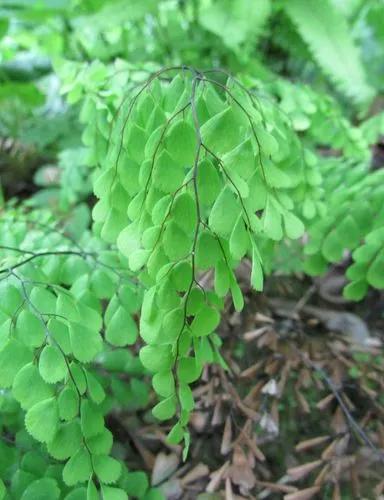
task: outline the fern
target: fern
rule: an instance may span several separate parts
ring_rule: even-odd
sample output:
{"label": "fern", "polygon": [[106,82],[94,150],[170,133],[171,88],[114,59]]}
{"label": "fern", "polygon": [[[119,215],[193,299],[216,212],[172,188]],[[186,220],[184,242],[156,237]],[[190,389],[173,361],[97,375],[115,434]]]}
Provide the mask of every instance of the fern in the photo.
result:
{"label": "fern", "polygon": [[[96,238],[86,232],[81,239],[75,239],[68,224],[54,225],[50,214],[46,211],[29,212],[8,207],[1,217],[0,256],[0,378],[2,410],[14,398],[5,420],[1,414],[0,425],[5,432],[9,429],[16,433],[20,450],[11,448],[0,440],[1,475],[10,485],[10,492],[14,498],[69,498],[84,493],[81,483],[88,483],[88,490],[98,496],[96,483],[100,488],[104,498],[127,498],[126,485],[131,481],[140,490],[148,491],[148,483],[132,475],[122,462],[110,456],[112,437],[104,422],[104,415],[110,404],[136,408],[147,405],[148,393],[145,384],[135,377],[144,371],[123,347],[133,344],[137,337],[137,327],[132,315],[138,311],[141,303],[141,292],[132,281],[116,253],[109,250]],[[130,375],[130,384],[124,384],[125,400],[121,402],[121,373]],[[111,376],[104,381],[98,373],[100,368],[109,370]],[[20,427],[24,419],[19,407],[25,416],[26,433]],[[105,324],[105,341],[100,333]],[[107,307],[103,315],[103,305],[106,301]]]}
{"label": "fern", "polygon": [[[95,194],[100,198],[93,211],[97,227],[104,238],[112,242],[116,240],[118,248],[127,258],[131,271],[137,273],[146,288],[140,322],[140,334],[147,345],[139,352],[142,363],[153,375],[153,388],[163,398],[153,410],[154,416],[166,420],[178,414],[178,421],[170,432],[169,441],[174,444],[183,439],[188,443],[187,422],[194,404],[190,386],[199,376],[205,362],[217,361],[225,365],[219,354],[220,341],[215,331],[219,323],[224,297],[230,292],[237,310],[243,308],[243,297],[233,271],[246,253],[252,257],[251,283],[257,291],[263,288],[262,261],[259,246],[263,240],[280,240],[285,235],[290,238],[298,238],[305,228],[293,212],[293,189],[303,181],[304,164],[300,147],[284,116],[278,113],[273,103],[262,103],[239,83],[231,78],[224,84],[215,78],[215,72],[199,73],[187,68],[167,83],[162,80],[173,72],[165,69],[154,75],[131,100],[124,100],[118,110],[110,137],[109,152],[94,183]],[[201,273],[214,270],[214,292],[205,290],[199,282]]]}
{"label": "fern", "polygon": [[311,51],[315,60],[321,68],[334,82],[339,89],[358,103],[367,103],[373,96],[373,90],[367,81],[366,75],[357,49],[350,34],[347,22],[340,12],[336,10],[328,0],[321,2],[314,0],[292,0],[284,3],[284,9],[294,24]]}
{"label": "fern", "polygon": [[383,273],[384,259],[384,212],[383,207],[384,187],[384,170],[370,172],[365,164],[354,164],[333,159],[322,163],[324,183],[325,201],[327,208],[327,215],[321,220],[317,220],[308,227],[309,241],[304,252],[309,256],[305,268],[309,274],[322,274],[326,269],[328,263],[338,263],[347,257],[351,251],[355,263],[348,268],[346,275],[351,281],[344,291],[346,297],[355,300],[359,300],[364,297],[370,285],[378,289],[384,289]]}

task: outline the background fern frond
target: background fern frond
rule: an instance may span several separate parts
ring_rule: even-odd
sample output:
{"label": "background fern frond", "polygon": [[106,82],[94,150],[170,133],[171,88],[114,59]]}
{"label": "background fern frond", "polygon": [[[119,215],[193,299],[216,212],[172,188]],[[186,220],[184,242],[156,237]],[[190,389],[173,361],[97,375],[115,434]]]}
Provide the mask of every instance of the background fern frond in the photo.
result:
{"label": "background fern frond", "polygon": [[358,50],[355,45],[348,28],[347,22],[340,12],[333,7],[328,0],[321,2],[314,0],[292,0],[284,4],[285,11],[308,46],[316,62],[329,77],[340,91],[358,103],[368,102],[373,96],[373,90],[368,83]]}

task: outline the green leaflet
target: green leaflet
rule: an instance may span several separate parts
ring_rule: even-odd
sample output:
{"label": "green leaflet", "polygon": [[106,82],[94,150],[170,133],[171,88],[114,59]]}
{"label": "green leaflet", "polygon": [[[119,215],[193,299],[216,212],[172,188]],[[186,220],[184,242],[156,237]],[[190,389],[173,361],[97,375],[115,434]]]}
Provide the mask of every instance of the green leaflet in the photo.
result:
{"label": "green leaflet", "polygon": [[167,345],[153,346],[148,345],[144,347],[140,350],[140,359],[146,369],[153,373],[159,372],[165,370],[169,370],[172,364],[172,358],[171,347]]}
{"label": "green leaflet", "polygon": [[213,204],[219,193],[222,187],[222,182],[218,171],[219,169],[208,159],[206,158],[200,162],[197,175],[197,181],[199,196],[200,203],[204,205],[209,205]]}
{"label": "green leaflet", "polygon": [[47,443],[52,441],[57,429],[59,421],[59,414],[57,400],[53,397],[39,402],[30,408],[26,414],[25,421],[26,429],[36,440]]}
{"label": "green leaflet", "polygon": [[200,375],[201,371],[201,366],[198,364],[196,359],[191,357],[182,357],[178,364],[177,370],[179,379],[182,383],[187,384],[191,383],[198,379]]}
{"label": "green leaflet", "polygon": [[153,408],[152,412],[155,417],[160,420],[167,420],[174,416],[176,412],[176,399],[173,395],[161,401]]}
{"label": "green leaflet", "polygon": [[79,421],[73,420],[73,421],[66,423],[60,425],[52,441],[49,442],[47,447],[50,454],[57,460],[64,460],[74,455],[82,444],[82,435]]}
{"label": "green leaflet", "polygon": [[105,392],[102,386],[97,379],[97,378],[87,371],[86,370],[87,390],[89,395],[92,401],[97,404],[101,404],[104,401],[105,397]]}
{"label": "green leaflet", "polygon": [[67,325],[56,319],[51,319],[48,323],[48,330],[54,341],[62,352],[67,355],[72,353],[71,343],[69,334],[69,330]]}
{"label": "green leaflet", "polygon": [[213,332],[220,322],[220,315],[216,309],[212,307],[206,306],[198,311],[191,325],[191,330],[195,336],[202,336],[207,335]]}
{"label": "green leaflet", "polygon": [[43,479],[38,479],[30,483],[23,493],[22,500],[33,500],[38,498],[43,499],[47,499],[58,500],[60,497],[60,490],[56,480],[52,478],[41,478]]}
{"label": "green leaflet", "polygon": [[86,440],[88,447],[92,454],[97,455],[105,455],[110,453],[112,448],[113,442],[113,438],[112,434],[108,429],[104,428],[102,432]]}
{"label": "green leaflet", "polygon": [[6,388],[11,386],[17,373],[18,373],[21,368],[31,361],[32,357],[32,352],[28,349],[19,341],[11,338],[5,344],[0,352],[0,387]]}
{"label": "green leaflet", "polygon": [[15,398],[20,404],[23,409],[27,410],[39,402],[51,398],[54,394],[52,387],[45,382],[41,376],[37,367],[31,363],[27,363],[17,374],[13,382],[12,391]]}
{"label": "green leaflet", "polygon": [[140,471],[135,472],[130,472],[126,473],[124,478],[126,483],[125,488],[128,494],[133,496],[135,495],[139,497],[144,495],[148,488],[148,479],[145,473]]}
{"label": "green leaflet", "polygon": [[96,474],[101,482],[108,484],[113,483],[117,481],[121,474],[121,464],[115,459],[109,456],[105,455],[96,455],[93,460],[93,466]]}
{"label": "green leaflet", "polygon": [[61,419],[66,420],[72,420],[77,414],[79,406],[79,398],[75,390],[69,387],[65,387],[62,391],[58,397],[58,405],[59,415]]}
{"label": "green leaflet", "polygon": [[22,297],[19,291],[16,287],[11,284],[7,282],[2,282],[0,289],[2,299],[2,303],[0,307],[0,310],[7,314],[8,316],[12,316],[22,304]]}
{"label": "green leaflet", "polygon": [[108,486],[101,484],[101,489],[103,497],[104,500],[126,500],[127,496],[126,492],[120,488],[116,488]]}
{"label": "green leaflet", "polygon": [[108,342],[116,346],[123,346],[133,344],[136,340],[138,332],[136,324],[131,315],[123,306],[118,306],[118,307],[107,324],[105,335]]}
{"label": "green leaflet", "polygon": [[85,438],[89,438],[95,436],[103,431],[104,426],[104,422],[103,415],[100,408],[89,400],[86,399],[81,402],[80,416],[81,424],[81,429],[83,434]]}
{"label": "green leaflet", "polygon": [[157,394],[161,396],[166,398],[174,394],[175,390],[175,384],[173,375],[171,371],[169,370],[165,371],[159,372],[154,375],[152,379],[152,383],[153,387]]}
{"label": "green leaflet", "polygon": [[196,153],[196,133],[193,127],[183,120],[179,120],[170,126],[166,137],[165,146],[168,152],[175,161],[177,163],[182,166],[190,166],[193,164]]}
{"label": "green leaflet", "polygon": [[229,241],[230,251],[235,260],[239,260],[245,255],[249,247],[250,240],[242,216],[239,216],[233,228]]}
{"label": "green leaflet", "polygon": [[176,197],[173,205],[172,212],[175,222],[186,234],[190,233],[195,229],[197,220],[196,202],[191,193],[186,191]]}
{"label": "green leaflet", "polygon": [[200,269],[208,269],[214,266],[218,261],[221,257],[221,250],[218,239],[210,232],[206,231],[201,231],[198,237],[197,243],[196,254],[196,263]]}
{"label": "green leaflet", "polygon": [[71,346],[74,356],[81,362],[91,362],[97,354],[102,350],[102,340],[98,332],[83,325],[78,323],[71,323],[69,329]]}
{"label": "green leaflet", "polygon": [[283,237],[282,226],[282,218],[280,213],[277,209],[275,204],[270,197],[268,197],[265,209],[262,217],[263,229],[266,234],[270,238],[274,240],[279,240]]}
{"label": "green leaflet", "polygon": [[71,457],[65,465],[63,472],[63,480],[68,486],[72,486],[78,483],[84,482],[88,480],[92,472],[91,462],[89,454],[85,447],[80,447],[76,453]]}
{"label": "green leaflet", "polygon": [[229,236],[241,211],[240,205],[236,197],[230,188],[227,186],[221,191],[213,206],[209,218],[209,225],[212,230],[220,236],[226,237]]}
{"label": "green leaflet", "polygon": [[378,289],[384,289],[384,249],[382,249],[377,255],[369,267],[367,274],[367,280],[369,284]]}
{"label": "green leaflet", "polygon": [[46,382],[51,383],[56,383],[65,378],[67,374],[67,365],[64,357],[61,351],[56,347],[52,345],[48,345],[44,347],[44,348],[40,356],[39,361],[39,371],[41,376]]}
{"label": "green leaflet", "polygon": [[166,193],[171,193],[181,186],[185,175],[182,167],[176,163],[167,151],[168,150],[163,150],[156,159],[153,171],[153,183],[156,188]]}
{"label": "green leaflet", "polygon": [[238,144],[244,140],[248,133],[247,117],[236,107],[228,107],[209,120],[201,127],[201,133],[203,141],[209,149],[219,156],[230,151],[235,148]]}
{"label": "green leaflet", "polygon": [[163,239],[163,246],[165,254],[172,260],[175,261],[179,260],[187,256],[190,251],[192,244],[191,240],[179,226],[176,222],[171,221],[167,225],[164,232]]}
{"label": "green leaflet", "polygon": [[44,342],[46,333],[42,321],[34,314],[28,310],[24,308],[20,313],[17,318],[16,327],[17,335],[20,340],[26,345],[30,347],[40,347]]}

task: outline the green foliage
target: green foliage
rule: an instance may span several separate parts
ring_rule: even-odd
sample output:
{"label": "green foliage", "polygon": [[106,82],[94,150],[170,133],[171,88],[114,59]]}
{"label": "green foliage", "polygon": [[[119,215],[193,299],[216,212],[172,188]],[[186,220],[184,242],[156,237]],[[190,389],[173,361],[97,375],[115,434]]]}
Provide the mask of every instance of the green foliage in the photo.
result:
{"label": "green foliage", "polygon": [[[28,440],[27,449],[36,449],[44,457],[42,467],[47,468],[50,460],[44,449],[45,444],[49,455],[60,463],[58,476],[53,479],[40,479],[38,474],[24,477],[22,498],[59,498],[61,492],[70,494],[71,488],[97,477],[101,487],[118,482],[123,469],[119,461],[109,456],[113,440],[104,425],[105,408],[117,398],[122,389],[114,386],[118,379],[112,376],[109,382],[110,402],[105,406],[107,385],[99,382],[98,367],[103,370],[104,362],[102,358],[95,364],[96,355],[104,350],[104,357],[114,353],[103,343],[115,340],[111,344],[123,346],[134,341],[138,333],[132,315],[140,305],[140,295],[116,253],[104,248],[99,240],[85,233],[81,241],[69,236],[70,226],[60,225],[55,227],[49,213],[41,211],[29,213],[22,210],[9,208],[1,219],[1,234],[0,285],[2,300],[0,311],[1,328],[0,345],[0,386],[12,395],[25,415],[25,428],[33,440]],[[112,321],[120,310],[125,314],[114,327],[118,332],[117,338],[103,340],[99,332],[103,329],[102,313],[102,301],[109,301],[105,316],[113,309]],[[12,486],[23,469],[22,462],[15,472],[11,469],[3,476]],[[123,499],[123,490],[105,486],[109,495],[119,494]],[[138,381],[131,379],[131,396],[133,400]],[[122,321],[132,325],[127,337]],[[122,368],[116,370],[130,371],[130,364],[128,359]],[[21,454],[14,458],[16,465],[22,458]],[[0,420],[6,429],[8,424]]]}
{"label": "green foliage", "polygon": [[[244,258],[250,261],[249,280],[253,290],[263,291],[265,274],[305,270],[308,274],[322,274],[330,264],[348,262],[345,296],[356,301],[364,297],[369,287],[384,290],[384,252],[383,169],[370,170],[370,148],[384,131],[382,115],[357,117],[380,88],[382,26],[375,17],[383,11],[374,1],[362,9],[362,2],[268,1],[131,1],[128,9],[122,1],[10,2],[0,9],[0,45],[3,52],[0,68],[1,135],[26,142],[41,156],[32,181],[41,189],[22,203],[0,200],[0,432],[13,443],[0,441],[0,498],[126,499],[128,495],[146,499],[163,497],[140,471],[128,471],[105,421],[111,411],[141,411],[153,400],[149,380],[158,398],[148,419],[172,420],[167,438],[169,445],[183,443],[185,459],[191,441],[187,426],[195,404],[192,390],[207,363],[217,363],[227,370],[218,333],[225,301],[230,297],[237,312],[244,307],[244,295],[236,271]],[[50,62],[34,54],[51,56],[67,105],[53,88]],[[327,77],[344,96],[333,95]],[[19,51],[30,51],[32,58],[19,58]],[[364,63],[372,63],[372,75],[367,76]],[[9,169],[8,155],[0,160]]]}
{"label": "green foliage", "polygon": [[345,289],[345,296],[354,300],[359,300],[365,296],[369,285],[379,289],[383,289],[382,274],[383,226],[384,222],[383,199],[384,194],[383,187],[384,176],[382,170],[370,172],[365,164],[355,164],[338,160],[329,160],[322,163],[326,204],[329,215],[323,219],[314,221],[308,228],[309,240],[304,252],[309,256],[304,268],[311,274],[320,274],[324,272],[328,262],[336,263],[342,261],[347,255],[346,251],[352,252],[354,263],[347,269],[346,276],[352,281]]}
{"label": "green foliage", "polygon": [[[208,72],[199,74],[188,68],[164,84],[160,78],[170,71],[158,72],[138,91],[129,104],[123,101],[114,118],[107,155],[98,157],[99,168],[93,187],[99,200],[94,209],[95,229],[108,239],[113,235],[120,251],[128,260],[129,268],[138,275],[146,290],[140,320],[140,335],[148,345],[141,350],[140,358],[145,367],[154,374],[153,383],[156,392],[165,398],[152,411],[158,419],[169,419],[177,413],[181,427],[187,425],[189,413],[194,406],[189,387],[199,376],[207,347],[215,353],[216,360],[220,361],[215,344],[215,331],[219,324],[223,297],[231,292],[239,309],[242,305],[234,270],[243,256],[249,255],[253,260],[251,282],[258,291],[263,287],[262,258],[258,248],[259,241],[286,237],[297,238],[305,231],[301,221],[292,213],[296,187],[303,183],[306,166],[302,158],[302,150],[284,115],[277,113],[273,103],[262,102],[231,77],[224,84]],[[118,344],[122,340],[112,330],[124,321],[125,309],[116,309],[107,324],[107,338]],[[199,282],[201,271],[213,270],[215,274],[214,291],[204,291]],[[87,101],[86,113],[93,113]],[[264,213],[260,218],[255,211]]]}

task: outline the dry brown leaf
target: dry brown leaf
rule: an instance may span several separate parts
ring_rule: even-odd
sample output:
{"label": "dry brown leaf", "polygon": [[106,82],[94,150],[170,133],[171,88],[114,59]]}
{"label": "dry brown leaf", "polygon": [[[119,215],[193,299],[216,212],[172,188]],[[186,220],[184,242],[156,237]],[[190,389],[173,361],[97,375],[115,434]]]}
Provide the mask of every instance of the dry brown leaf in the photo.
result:
{"label": "dry brown leaf", "polygon": [[324,460],[330,460],[335,454],[335,449],[337,444],[337,440],[335,440],[327,446],[323,452],[322,451],[321,458]]}
{"label": "dry brown leaf", "polygon": [[244,335],[244,341],[249,342],[259,338],[270,330],[272,328],[269,326],[264,326],[259,328],[245,332]]}
{"label": "dry brown leaf", "polygon": [[295,450],[299,452],[307,450],[320,445],[326,442],[330,439],[330,436],[321,436],[313,438],[302,441],[295,446]]}
{"label": "dry brown leaf", "polygon": [[334,394],[332,393],[330,394],[321,400],[316,404],[316,406],[319,410],[323,410],[332,402],[334,398]]}
{"label": "dry brown leaf", "polygon": [[265,488],[268,490],[283,493],[292,493],[298,491],[298,488],[294,486],[268,482],[256,480],[256,484]]}
{"label": "dry brown leaf", "polygon": [[298,402],[300,408],[303,413],[305,413],[309,414],[311,410],[309,404],[302,393],[302,392],[295,388],[295,392],[296,398]]}
{"label": "dry brown leaf", "polygon": [[232,464],[228,471],[228,475],[231,479],[233,483],[237,485],[244,491],[248,491],[254,487],[255,483],[255,476],[252,470],[249,460],[241,446],[235,445],[234,450]]}
{"label": "dry brown leaf", "polygon": [[265,457],[263,453],[258,446],[256,438],[254,437],[249,436],[245,431],[245,426],[241,431],[241,432],[240,436],[242,441],[247,445],[252,452],[254,456],[258,461],[263,462],[265,461]]}
{"label": "dry brown leaf", "polygon": [[338,482],[336,482],[333,489],[332,500],[341,500],[342,496],[341,498],[340,486]]}
{"label": "dry brown leaf", "polygon": [[350,439],[350,434],[347,434],[338,439],[335,448],[335,453],[337,456],[341,456],[346,452]]}
{"label": "dry brown leaf", "polygon": [[152,486],[155,486],[167,479],[176,471],[180,462],[179,456],[173,453],[167,455],[161,451],[156,457],[152,472],[151,478],[151,482]]}
{"label": "dry brown leaf", "polygon": [[320,489],[318,486],[314,486],[294,493],[290,493],[290,494],[284,496],[284,500],[309,500],[313,498],[319,491]]}
{"label": "dry brown leaf", "polygon": [[208,476],[209,472],[209,469],[206,464],[200,463],[194,467],[186,474],[184,476],[181,480],[182,485],[186,485],[191,483],[206,476]]}
{"label": "dry brown leaf", "polygon": [[344,402],[349,410],[350,411],[354,411],[356,408],[354,404],[350,399],[345,392],[343,392],[340,394]]}
{"label": "dry brown leaf", "polygon": [[209,493],[211,493],[215,491],[224,477],[230,465],[230,461],[226,461],[220,468],[212,473],[211,473],[210,477],[210,481],[207,486],[205,491]]}
{"label": "dry brown leaf", "polygon": [[285,387],[291,367],[291,364],[288,360],[281,371],[281,374],[280,379],[278,383],[278,397],[281,397]]}
{"label": "dry brown leaf", "polygon": [[274,324],[275,322],[276,321],[272,318],[263,314],[258,312],[258,313],[255,314],[254,318],[256,322]]}
{"label": "dry brown leaf", "polygon": [[159,487],[164,497],[168,499],[178,499],[182,498],[183,493],[183,489],[181,483],[179,479],[170,479],[164,483]]}
{"label": "dry brown leaf", "polygon": [[225,456],[231,450],[232,444],[232,424],[230,415],[228,415],[226,419],[222,438],[221,445],[220,453]]}
{"label": "dry brown leaf", "polygon": [[256,374],[262,367],[264,363],[264,360],[262,360],[252,365],[240,373],[240,377],[243,378],[250,378],[256,375]]}
{"label": "dry brown leaf", "polygon": [[247,417],[256,422],[258,422],[260,419],[261,418],[259,413],[250,408],[245,405],[240,401],[237,401],[237,406],[240,411]]}
{"label": "dry brown leaf", "polygon": [[231,481],[229,477],[227,477],[225,481],[225,500],[234,500],[234,498]]}
{"label": "dry brown leaf", "polygon": [[259,338],[257,344],[258,348],[261,348],[265,346],[270,348],[273,352],[277,350],[278,341],[278,337],[275,331],[269,330],[266,334]]}
{"label": "dry brown leaf", "polygon": [[300,382],[300,387],[310,388],[308,387],[312,386],[312,382],[313,384],[311,373],[306,367],[305,367],[301,369],[299,374],[298,379]]}
{"label": "dry brown leaf", "polygon": [[248,465],[247,457],[246,456],[242,447],[238,445],[237,444],[234,448],[232,461],[234,465],[239,466],[244,466]]}
{"label": "dry brown leaf", "polygon": [[255,476],[252,470],[249,466],[231,465],[229,468],[228,473],[233,483],[240,487],[244,490],[248,491],[252,489],[255,485]]}
{"label": "dry brown leaf", "polygon": [[290,468],[287,470],[287,474],[291,477],[293,481],[296,481],[301,479],[305,477],[309,474],[314,470],[323,464],[323,460],[315,460],[317,461],[310,462],[296,467]]}
{"label": "dry brown leaf", "polygon": [[382,480],[375,486],[374,491],[374,492],[377,498],[380,494],[381,496],[384,492],[384,480]]}
{"label": "dry brown leaf", "polygon": [[279,429],[280,417],[279,408],[279,404],[278,400],[275,399],[272,404],[271,407],[270,414],[277,428],[278,429]]}
{"label": "dry brown leaf", "polygon": [[264,370],[267,375],[272,376],[278,372],[280,371],[281,361],[282,360],[276,359],[278,360],[273,360],[270,362],[266,364],[265,370]]}
{"label": "dry brown leaf", "polygon": [[220,397],[216,402],[213,413],[211,424],[213,426],[221,425],[223,423],[224,419],[223,411],[222,406],[222,401]]}
{"label": "dry brown leaf", "polygon": [[336,434],[341,434],[347,431],[348,429],[348,425],[345,417],[343,411],[340,406],[338,406],[331,420],[330,425]]}
{"label": "dry brown leaf", "polygon": [[[248,406],[253,406],[258,407],[260,402],[259,400],[258,402],[258,397],[260,393],[263,386],[263,382],[259,381],[249,392],[245,398],[244,397],[243,403]],[[252,405],[255,401],[259,404],[256,405]]]}
{"label": "dry brown leaf", "polygon": [[317,486],[322,486],[325,481],[328,477],[328,473],[331,467],[330,464],[326,464],[321,470],[319,474],[317,476],[314,482],[314,485]]}

